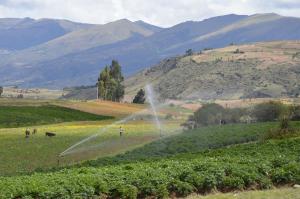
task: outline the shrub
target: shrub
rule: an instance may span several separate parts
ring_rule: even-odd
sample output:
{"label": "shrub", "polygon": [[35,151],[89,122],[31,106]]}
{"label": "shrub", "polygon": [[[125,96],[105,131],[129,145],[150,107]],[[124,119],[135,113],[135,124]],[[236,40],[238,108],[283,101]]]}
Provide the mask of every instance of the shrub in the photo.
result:
{"label": "shrub", "polygon": [[257,120],[257,121],[261,122],[274,121],[278,120],[281,115],[282,114],[283,114],[285,108],[286,108],[282,103],[278,102],[271,101],[269,102],[263,103],[256,105],[252,111],[252,116],[256,118]]}
{"label": "shrub", "polygon": [[225,176],[222,180],[221,187],[220,185],[221,190],[227,192],[233,190],[242,190],[244,187],[244,183],[243,179],[242,179],[239,177]]}
{"label": "shrub", "polygon": [[283,138],[296,136],[299,134],[294,129],[290,127],[289,121],[289,117],[285,117],[287,116],[283,117],[280,120],[279,128],[277,129],[271,129],[266,133],[263,136],[263,140],[274,139],[281,139]]}
{"label": "shrub", "polygon": [[224,108],[220,105],[213,103],[209,104],[206,104],[195,112],[193,116],[188,120],[193,121],[195,121],[198,126],[203,126],[219,124],[239,123],[240,122],[242,117],[246,114],[246,109],[238,108],[234,108],[232,109],[228,108]]}
{"label": "shrub", "polygon": [[224,108],[217,104],[214,103],[210,104],[206,104],[195,112],[193,118],[197,124],[206,126],[208,125],[219,124],[221,119],[222,119],[222,113],[224,112]]}
{"label": "shrub", "polygon": [[300,121],[300,106],[294,106],[293,108],[292,106],[291,115],[291,120],[294,121]]}
{"label": "shrub", "polygon": [[173,192],[180,196],[186,196],[191,193],[195,191],[195,187],[190,184],[186,182],[178,181],[180,180],[176,180],[172,182],[169,185],[169,191],[172,192]]}
{"label": "shrub", "polygon": [[135,186],[131,185],[128,185],[120,184],[115,186],[117,187],[111,191],[111,195],[115,198],[134,199],[138,198],[137,197],[138,190]]}

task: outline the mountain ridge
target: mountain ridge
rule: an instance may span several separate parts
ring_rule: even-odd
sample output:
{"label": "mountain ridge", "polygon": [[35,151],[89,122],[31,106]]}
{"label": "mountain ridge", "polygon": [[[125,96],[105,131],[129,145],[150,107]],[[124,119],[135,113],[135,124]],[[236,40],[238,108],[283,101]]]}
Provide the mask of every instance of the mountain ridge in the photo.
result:
{"label": "mountain ridge", "polygon": [[[226,46],[231,43],[240,44],[278,40],[296,40],[300,39],[300,18],[292,17],[286,17],[271,13],[266,14],[258,14],[249,16],[245,15],[237,15],[233,14],[209,18],[201,21],[192,21],[184,22],[168,28],[153,27],[153,25],[140,21],[134,22],[124,19],[101,25],[94,25],[70,32],[46,42],[22,50],[18,50],[11,52],[3,48],[0,52],[0,76],[2,85],[16,85],[26,87],[37,87],[60,88],[70,86],[94,84],[101,69],[113,59],[117,59],[123,67],[123,71],[127,77],[166,58],[182,54],[188,49],[192,49],[198,51],[208,48],[218,48]],[[284,24],[285,28],[281,28]]]}

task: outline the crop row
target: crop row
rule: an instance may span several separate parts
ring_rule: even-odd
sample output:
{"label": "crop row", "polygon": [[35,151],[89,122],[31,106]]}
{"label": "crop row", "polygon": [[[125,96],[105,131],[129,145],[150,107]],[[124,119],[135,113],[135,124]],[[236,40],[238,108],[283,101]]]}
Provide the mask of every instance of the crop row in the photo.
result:
{"label": "crop row", "polygon": [[81,168],[65,169],[58,172],[46,173],[38,173],[28,176],[6,177],[0,178],[0,198],[93,198],[97,197],[122,198],[144,198],[150,196],[162,198],[175,194],[181,196],[185,196],[193,192],[206,193],[216,189],[223,192],[235,190],[254,189],[265,189],[277,185],[296,183],[300,183],[300,138],[275,141],[269,141],[265,143],[247,144],[237,146],[224,149],[210,150],[197,154],[187,154],[172,158],[149,162],[140,162],[102,167],[85,167]]}

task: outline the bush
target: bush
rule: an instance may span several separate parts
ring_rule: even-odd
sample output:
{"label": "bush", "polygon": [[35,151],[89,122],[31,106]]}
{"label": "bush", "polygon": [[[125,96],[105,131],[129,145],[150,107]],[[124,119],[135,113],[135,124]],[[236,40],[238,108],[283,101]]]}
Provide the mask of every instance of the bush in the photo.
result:
{"label": "bush", "polygon": [[252,116],[256,118],[258,122],[261,122],[274,121],[278,120],[281,115],[283,114],[286,109],[286,106],[279,102],[270,101],[270,102],[263,103],[256,105],[252,111]]}
{"label": "bush", "polygon": [[180,180],[176,180],[172,182],[171,182],[169,186],[169,191],[172,192],[173,192],[180,196],[186,196],[191,193],[195,191],[195,187],[190,184],[186,182],[178,181]]}
{"label": "bush", "polygon": [[291,120],[294,121],[300,121],[300,106],[294,106],[293,108],[292,106],[291,115]]}
{"label": "bush", "polygon": [[217,104],[214,103],[210,104],[206,104],[195,112],[193,118],[197,124],[206,126],[208,125],[219,124],[221,119],[222,119],[222,113],[224,112],[224,108]]}
{"label": "bush", "polygon": [[111,195],[115,198],[134,199],[138,198],[137,197],[138,190],[135,186],[131,185],[128,185],[120,184],[115,186],[117,187],[111,191]]}
{"label": "bush", "polygon": [[238,108],[228,109],[230,108],[224,108],[220,105],[213,103],[209,104],[206,104],[195,112],[193,116],[189,119],[195,121],[198,126],[205,126],[219,124],[239,123],[241,120],[242,116],[246,114],[246,109]]}
{"label": "bush", "polygon": [[277,129],[271,129],[266,133],[263,136],[263,140],[274,139],[281,139],[289,137],[297,136],[298,134],[298,132],[294,130],[294,129],[290,127],[290,122],[288,117],[282,117],[280,120],[279,128]]}

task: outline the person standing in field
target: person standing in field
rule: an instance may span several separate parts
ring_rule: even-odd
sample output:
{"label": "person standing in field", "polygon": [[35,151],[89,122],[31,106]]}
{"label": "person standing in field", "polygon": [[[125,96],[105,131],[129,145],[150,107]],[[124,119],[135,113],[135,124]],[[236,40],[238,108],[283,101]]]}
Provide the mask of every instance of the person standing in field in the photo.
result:
{"label": "person standing in field", "polygon": [[120,134],[120,136],[121,138],[124,132],[124,129],[120,126],[119,132]]}

